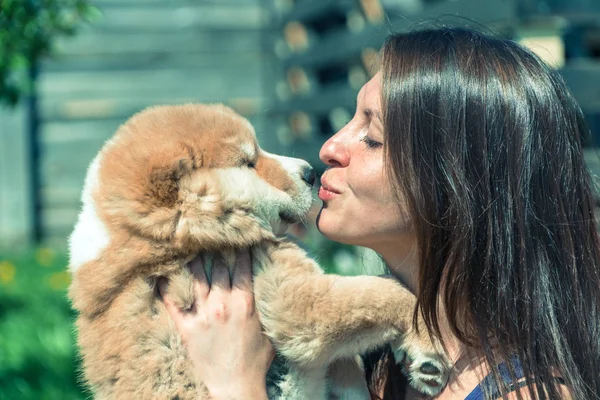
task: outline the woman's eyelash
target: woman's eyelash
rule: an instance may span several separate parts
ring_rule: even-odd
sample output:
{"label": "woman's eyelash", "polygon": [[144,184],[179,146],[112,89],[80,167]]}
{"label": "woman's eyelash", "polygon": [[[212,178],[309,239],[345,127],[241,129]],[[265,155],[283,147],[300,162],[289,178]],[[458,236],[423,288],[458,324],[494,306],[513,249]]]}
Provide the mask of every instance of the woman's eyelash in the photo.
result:
{"label": "woman's eyelash", "polygon": [[365,136],[360,140],[363,142],[367,145],[368,148],[373,149],[378,148],[382,146],[382,143],[375,141],[366,136]]}

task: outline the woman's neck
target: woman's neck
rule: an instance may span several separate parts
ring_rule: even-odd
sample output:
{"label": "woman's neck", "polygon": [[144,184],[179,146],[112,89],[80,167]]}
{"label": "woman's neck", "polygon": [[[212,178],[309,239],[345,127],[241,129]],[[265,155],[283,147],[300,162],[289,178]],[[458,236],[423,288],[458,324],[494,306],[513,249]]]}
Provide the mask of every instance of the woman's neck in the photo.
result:
{"label": "woman's neck", "polygon": [[401,241],[396,241],[387,245],[381,245],[380,249],[375,249],[382,257],[391,274],[401,281],[412,293],[417,294],[418,288],[418,270],[419,266],[418,259],[418,249],[415,240],[408,239]]}

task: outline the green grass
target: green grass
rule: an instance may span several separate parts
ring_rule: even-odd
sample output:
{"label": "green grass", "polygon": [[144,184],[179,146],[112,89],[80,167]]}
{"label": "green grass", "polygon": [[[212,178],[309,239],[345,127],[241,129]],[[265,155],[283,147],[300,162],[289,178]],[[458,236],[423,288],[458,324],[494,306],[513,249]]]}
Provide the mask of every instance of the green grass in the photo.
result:
{"label": "green grass", "polygon": [[66,257],[49,249],[40,249],[13,254],[0,254],[0,399],[13,400],[60,400],[83,399],[88,397],[78,382],[77,374],[78,366],[74,344],[73,315],[66,297],[66,289],[69,283],[69,276],[66,272]]}

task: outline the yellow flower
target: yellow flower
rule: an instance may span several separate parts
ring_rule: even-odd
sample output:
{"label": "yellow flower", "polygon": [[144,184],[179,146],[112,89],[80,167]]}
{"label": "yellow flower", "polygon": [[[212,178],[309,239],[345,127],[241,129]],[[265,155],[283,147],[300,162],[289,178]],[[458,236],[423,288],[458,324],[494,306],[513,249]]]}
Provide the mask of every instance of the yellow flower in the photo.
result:
{"label": "yellow flower", "polygon": [[14,280],[15,272],[16,274],[16,269],[14,265],[8,261],[4,261],[0,262],[0,282],[4,283],[5,284],[12,282]]}
{"label": "yellow flower", "polygon": [[52,265],[54,261],[55,257],[55,253],[52,249],[48,248],[39,248],[36,253],[36,260],[41,266],[48,267]]}
{"label": "yellow flower", "polygon": [[49,284],[52,289],[57,290],[62,290],[66,289],[69,285],[71,281],[71,277],[68,271],[57,272],[52,274],[49,279]]}

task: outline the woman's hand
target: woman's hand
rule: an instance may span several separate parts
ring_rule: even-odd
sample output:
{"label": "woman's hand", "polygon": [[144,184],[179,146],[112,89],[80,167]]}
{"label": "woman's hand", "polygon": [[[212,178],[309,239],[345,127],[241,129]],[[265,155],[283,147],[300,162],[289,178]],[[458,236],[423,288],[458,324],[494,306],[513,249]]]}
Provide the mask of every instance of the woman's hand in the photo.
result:
{"label": "woman's hand", "polygon": [[211,282],[210,286],[207,279],[201,257],[196,257],[189,265],[195,279],[194,285],[195,305],[189,310],[183,311],[177,308],[166,294],[166,283],[162,282],[159,287],[167,310],[174,322],[188,351],[188,355],[194,366],[196,379],[205,385],[212,399],[266,399],[266,373],[274,357],[274,351],[267,337],[263,334],[255,307],[252,284],[251,261],[249,251],[238,253],[232,279],[223,260],[216,259],[213,263]]}

